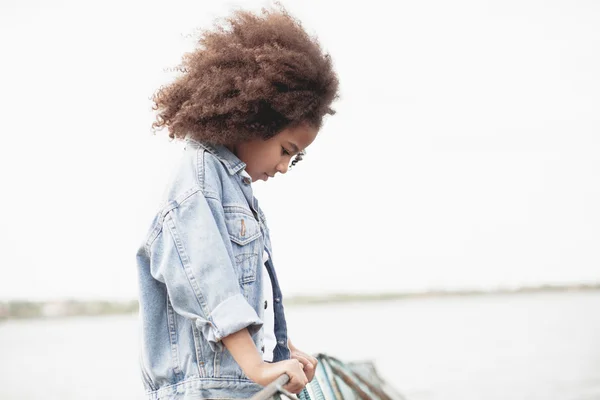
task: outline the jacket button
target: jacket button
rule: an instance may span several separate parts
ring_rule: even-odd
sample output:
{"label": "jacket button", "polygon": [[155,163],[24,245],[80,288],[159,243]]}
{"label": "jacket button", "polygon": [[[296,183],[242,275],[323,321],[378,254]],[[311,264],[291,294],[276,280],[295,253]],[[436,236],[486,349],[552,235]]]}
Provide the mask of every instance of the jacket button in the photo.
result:
{"label": "jacket button", "polygon": [[251,183],[251,179],[247,177],[244,177],[243,180],[244,183],[248,185]]}
{"label": "jacket button", "polygon": [[278,344],[282,346],[286,345],[285,344],[285,341],[284,340],[280,340],[279,342],[278,340]]}
{"label": "jacket button", "polygon": [[261,348],[261,352],[264,353],[265,348],[263,345]]}
{"label": "jacket button", "polygon": [[265,299],[264,305],[264,309],[267,309],[268,303]]}
{"label": "jacket button", "polygon": [[275,302],[279,303],[281,300],[278,296],[276,299],[275,297]]}

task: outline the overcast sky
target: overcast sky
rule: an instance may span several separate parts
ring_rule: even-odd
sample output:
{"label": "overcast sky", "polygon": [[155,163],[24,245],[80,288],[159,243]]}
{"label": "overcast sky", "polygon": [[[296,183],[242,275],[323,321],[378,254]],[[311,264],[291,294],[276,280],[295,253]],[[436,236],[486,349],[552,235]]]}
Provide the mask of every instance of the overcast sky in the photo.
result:
{"label": "overcast sky", "polygon": [[[303,161],[287,175],[252,185],[271,227],[275,263],[285,293],[364,292],[508,286],[548,283],[598,281],[600,271],[600,3],[595,1],[475,1],[363,2],[301,0],[282,2],[332,55],[340,78],[342,99],[335,104],[338,114],[329,118]],[[135,254],[151,222],[170,171],[180,153],[180,146],[151,133],[151,94],[172,76],[163,69],[177,65],[183,52],[195,45],[191,34],[237,6],[256,9],[268,2],[163,1],[125,2],[115,0],[102,2],[5,0],[0,3],[0,106],[3,121],[0,154],[2,221],[0,299],[97,298],[135,298],[137,291]]]}

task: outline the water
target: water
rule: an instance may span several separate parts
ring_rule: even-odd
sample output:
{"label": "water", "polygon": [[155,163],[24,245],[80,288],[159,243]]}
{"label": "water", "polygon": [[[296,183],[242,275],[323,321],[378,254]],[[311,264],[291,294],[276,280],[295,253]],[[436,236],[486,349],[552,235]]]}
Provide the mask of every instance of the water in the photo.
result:
{"label": "water", "polygon": [[[504,399],[585,400],[600,399],[600,292],[558,293],[421,299],[366,303],[350,303],[321,306],[288,307],[289,328],[296,345],[309,353],[325,352],[346,361],[367,359],[374,360],[381,374],[411,400],[487,400]],[[47,399],[140,399],[142,391],[137,369],[137,351],[138,341],[136,316],[121,316],[19,321],[11,321],[0,325],[0,400]]]}

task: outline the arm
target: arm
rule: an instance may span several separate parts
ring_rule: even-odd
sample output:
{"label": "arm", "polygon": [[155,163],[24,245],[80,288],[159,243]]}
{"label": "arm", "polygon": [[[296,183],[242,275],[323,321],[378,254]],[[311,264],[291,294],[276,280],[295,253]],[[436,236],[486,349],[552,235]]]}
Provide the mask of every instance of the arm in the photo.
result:
{"label": "arm", "polygon": [[222,339],[225,346],[242,369],[249,378],[260,385],[265,386],[272,382],[285,373],[290,377],[289,383],[284,388],[293,393],[299,393],[304,387],[308,383],[308,379],[302,369],[302,364],[297,360],[286,360],[275,363],[267,363],[262,360],[262,356],[258,351],[247,329],[243,329]]}
{"label": "arm", "polygon": [[249,328],[253,334],[261,328],[262,322],[253,308],[246,300],[240,289],[237,275],[227,248],[229,244],[223,208],[218,201],[205,197],[199,190],[177,201],[172,207],[163,213],[162,229],[150,246],[150,266],[152,277],[166,285],[170,303],[177,313],[191,320],[215,352],[222,349],[221,339],[244,328]]}
{"label": "arm", "polygon": [[165,283],[170,301],[176,312],[192,320],[214,351],[219,351],[224,344],[247,376],[258,384],[266,385],[286,372],[291,379],[285,389],[296,394],[306,385],[306,377],[298,360],[287,360],[276,363],[265,363],[255,346],[250,334],[261,329],[262,322],[240,291],[238,280],[226,246],[228,238],[223,209],[217,200],[205,197],[200,191],[188,196],[163,215],[162,231],[151,244],[151,274],[157,280]]}

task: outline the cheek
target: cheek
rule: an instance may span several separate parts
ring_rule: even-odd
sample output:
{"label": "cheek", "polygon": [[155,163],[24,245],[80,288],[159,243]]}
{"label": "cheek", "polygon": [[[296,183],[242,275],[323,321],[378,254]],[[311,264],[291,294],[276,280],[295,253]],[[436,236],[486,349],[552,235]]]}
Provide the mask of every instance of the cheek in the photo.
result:
{"label": "cheek", "polygon": [[244,161],[247,165],[247,171],[255,173],[262,174],[266,172],[271,174],[281,160],[281,151],[278,143],[271,143],[267,141],[265,142],[257,142],[245,149],[246,150],[245,154],[246,156]]}
{"label": "cheek", "polygon": [[253,159],[253,164],[262,169],[266,168],[270,168],[274,165],[276,157],[274,153],[274,149],[269,147],[264,147],[259,150],[255,152]]}
{"label": "cheek", "polygon": [[267,159],[267,155],[260,151],[256,151],[248,155],[246,163],[247,165],[247,170],[254,172],[262,173],[265,172],[265,166]]}

